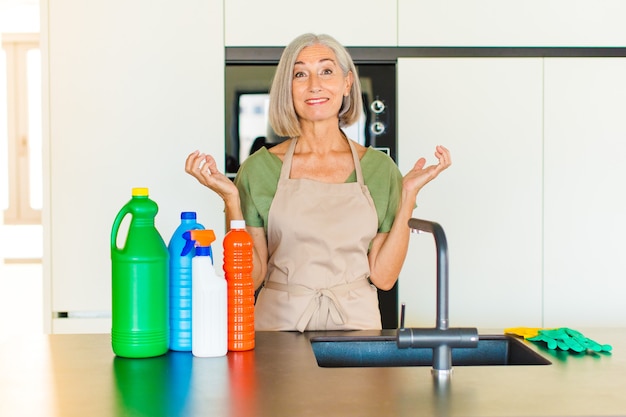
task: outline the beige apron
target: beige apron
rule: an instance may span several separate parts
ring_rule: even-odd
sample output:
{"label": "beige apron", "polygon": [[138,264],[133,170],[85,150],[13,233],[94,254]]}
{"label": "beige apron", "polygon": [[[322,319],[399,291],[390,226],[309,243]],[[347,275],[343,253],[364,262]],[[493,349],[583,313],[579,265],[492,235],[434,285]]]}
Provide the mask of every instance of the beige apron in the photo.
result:
{"label": "beige apron", "polygon": [[357,182],[352,183],[332,184],[306,179],[289,179],[297,139],[293,139],[284,158],[276,193],[270,208],[268,218],[268,246],[269,252],[268,273],[265,284],[258,297],[255,312],[255,329],[260,330],[299,330],[378,329],[382,328],[376,288],[369,281],[368,248],[377,231],[377,215],[373,201],[364,182],[358,154],[352,141],[348,140],[354,160]]}

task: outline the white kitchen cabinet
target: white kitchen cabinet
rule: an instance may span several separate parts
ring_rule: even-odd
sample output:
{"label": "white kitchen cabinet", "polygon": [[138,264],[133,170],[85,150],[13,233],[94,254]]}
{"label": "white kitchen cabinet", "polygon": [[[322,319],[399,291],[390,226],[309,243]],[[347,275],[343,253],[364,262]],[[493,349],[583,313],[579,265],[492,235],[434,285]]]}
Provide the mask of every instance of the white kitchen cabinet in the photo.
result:
{"label": "white kitchen cabinet", "polygon": [[285,46],[298,35],[308,32],[329,34],[346,46],[397,46],[397,0],[320,0],[313,3],[298,3],[288,0],[251,1],[247,0],[229,0],[224,3],[225,47],[248,46]]}
{"label": "white kitchen cabinet", "polygon": [[[398,64],[398,163],[404,175],[420,156],[426,157],[429,164],[437,163],[433,153],[436,145],[445,145],[451,152],[453,165],[420,192],[413,217],[439,222],[447,235],[450,266],[450,326],[506,327],[516,325],[541,325],[542,302],[542,58],[400,58]],[[409,252],[399,279],[399,301],[407,304],[407,325],[433,326],[435,322],[435,244],[431,234],[411,235]]]}
{"label": "white kitchen cabinet", "polygon": [[549,47],[621,47],[626,44],[626,26],[623,22],[626,11],[626,2],[618,0],[530,0],[519,2],[496,0],[456,0],[440,1],[418,0],[398,0],[398,46],[458,46]]}
{"label": "white kitchen cabinet", "polygon": [[[130,199],[132,187],[147,187],[160,208],[155,222],[166,243],[179,223],[181,211],[197,211],[199,221],[215,231],[220,243],[224,232],[223,202],[183,171],[186,155],[197,149],[212,153],[222,167],[224,158],[223,12],[221,1],[158,2],[158,6],[147,0],[128,2],[120,0],[104,1],[55,0],[42,2],[42,51],[44,55],[44,247],[45,327],[48,332],[109,332],[111,299],[110,232],[116,213]],[[221,259],[221,246],[215,245],[215,259]]]}
{"label": "white kitchen cabinet", "polygon": [[550,58],[545,60],[545,190],[544,197],[545,303],[545,326],[622,326],[626,324],[626,307],[623,300],[626,290],[626,258],[624,254],[624,238],[626,234],[626,197],[624,183],[626,176],[626,126],[624,119],[626,108],[626,58]]}

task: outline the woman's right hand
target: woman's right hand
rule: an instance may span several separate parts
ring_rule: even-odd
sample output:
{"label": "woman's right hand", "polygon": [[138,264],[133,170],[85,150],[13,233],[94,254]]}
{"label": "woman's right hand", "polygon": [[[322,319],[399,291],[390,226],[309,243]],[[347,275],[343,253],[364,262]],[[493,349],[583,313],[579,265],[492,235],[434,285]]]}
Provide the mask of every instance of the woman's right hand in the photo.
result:
{"label": "woman's right hand", "polygon": [[225,201],[234,198],[238,198],[238,190],[234,183],[226,176],[218,170],[217,165],[213,157],[209,155],[195,151],[187,157],[185,165],[185,171],[194,177],[202,184],[215,192]]}

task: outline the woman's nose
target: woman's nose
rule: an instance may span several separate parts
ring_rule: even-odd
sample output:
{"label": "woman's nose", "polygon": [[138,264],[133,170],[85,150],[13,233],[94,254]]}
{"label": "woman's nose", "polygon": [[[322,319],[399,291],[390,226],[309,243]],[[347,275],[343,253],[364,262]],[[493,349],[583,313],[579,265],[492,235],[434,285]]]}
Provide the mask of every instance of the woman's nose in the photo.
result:
{"label": "woman's nose", "polygon": [[318,76],[314,74],[309,77],[309,90],[312,92],[317,92],[321,91],[321,89],[320,80]]}

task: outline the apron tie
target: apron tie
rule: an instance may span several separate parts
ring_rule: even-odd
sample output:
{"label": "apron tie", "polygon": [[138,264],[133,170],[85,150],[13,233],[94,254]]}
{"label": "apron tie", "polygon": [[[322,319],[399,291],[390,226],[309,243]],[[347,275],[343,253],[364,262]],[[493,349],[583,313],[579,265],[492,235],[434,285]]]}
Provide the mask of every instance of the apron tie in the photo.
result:
{"label": "apron tie", "polygon": [[343,308],[337,296],[342,295],[352,290],[371,285],[365,277],[352,282],[337,285],[329,288],[315,289],[300,285],[294,284],[290,285],[271,281],[266,282],[265,287],[267,288],[286,292],[292,295],[310,295],[311,299],[296,324],[296,329],[303,333],[317,310],[321,310],[326,320],[329,314],[335,324],[340,325],[347,323],[347,314]]}

